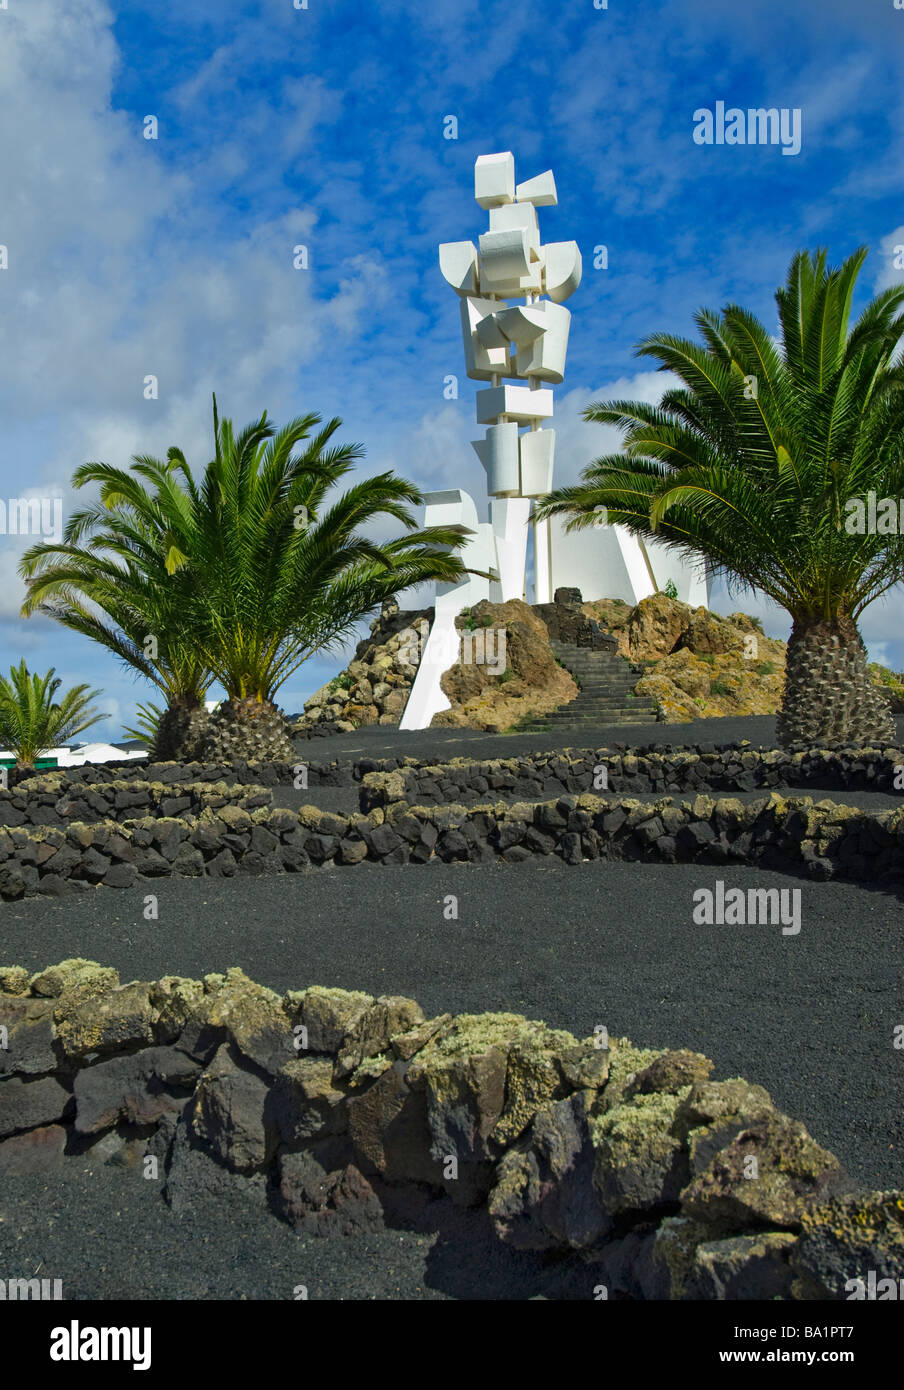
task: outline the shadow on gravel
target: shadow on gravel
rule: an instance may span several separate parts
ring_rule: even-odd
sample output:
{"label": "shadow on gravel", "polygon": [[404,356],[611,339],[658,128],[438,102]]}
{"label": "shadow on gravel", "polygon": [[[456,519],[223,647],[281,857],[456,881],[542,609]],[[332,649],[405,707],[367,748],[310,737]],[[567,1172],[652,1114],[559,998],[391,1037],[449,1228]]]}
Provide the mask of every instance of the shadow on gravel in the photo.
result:
{"label": "shadow on gravel", "polygon": [[425,1191],[412,1192],[380,1187],[379,1194],[387,1227],[437,1237],[425,1261],[424,1283],[456,1300],[517,1301],[540,1297],[551,1300],[592,1300],[594,1287],[600,1278],[592,1266],[579,1257],[547,1255],[513,1250],[499,1242],[486,1208],[462,1209],[445,1196],[433,1196]]}

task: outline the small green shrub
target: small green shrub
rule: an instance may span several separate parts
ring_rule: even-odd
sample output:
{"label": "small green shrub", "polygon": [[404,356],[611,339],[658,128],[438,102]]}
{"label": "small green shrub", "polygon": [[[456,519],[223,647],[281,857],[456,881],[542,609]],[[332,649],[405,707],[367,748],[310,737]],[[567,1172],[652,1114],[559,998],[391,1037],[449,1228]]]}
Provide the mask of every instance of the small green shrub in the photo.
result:
{"label": "small green shrub", "polygon": [[874,682],[889,688],[896,688],[904,682],[904,677],[897,675],[888,668],[878,663],[869,663],[869,670],[872,676]]}
{"label": "small green shrub", "polygon": [[776,664],[771,661],[767,660],[760,663],[754,668],[757,674],[764,676],[769,676],[775,674],[777,669]]}
{"label": "small green shrub", "polygon": [[472,614],[470,610],[466,610],[468,615],[464,625],[466,631],[472,632],[480,628],[486,629],[493,626],[494,618],[489,614],[483,615],[480,619],[476,619]]}
{"label": "small green shrub", "polygon": [[710,694],[717,696],[729,696],[735,693],[731,687],[720,681],[713,681],[710,686]]}

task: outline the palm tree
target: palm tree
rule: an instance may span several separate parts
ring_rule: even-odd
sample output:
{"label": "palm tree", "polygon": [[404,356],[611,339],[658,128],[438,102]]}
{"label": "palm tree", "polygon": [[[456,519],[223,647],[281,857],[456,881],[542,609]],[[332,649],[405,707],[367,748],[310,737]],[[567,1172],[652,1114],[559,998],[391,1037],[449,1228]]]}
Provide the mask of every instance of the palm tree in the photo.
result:
{"label": "palm tree", "polygon": [[54,701],[61,684],[52,667],[43,677],[37,674],[29,675],[24,658],[18,667],[10,667],[10,679],[0,676],[0,741],[17,757],[16,767],[32,766],[41,753],[68,740],[108,716],[92,710],[89,702],[101,692],[89,690],[88,685],[79,685],[69,690],[58,704]]}
{"label": "palm tree", "polygon": [[587,408],[586,419],[623,428],[623,453],[600,458],[583,472],[581,484],[551,492],[538,508],[539,515],[568,514],[568,530],[594,524],[605,507],[610,523],[623,525],[635,536],[664,540],[685,556],[705,561],[742,588],[766,593],[793,618],[778,735],[783,745],[819,741],[892,741],[895,729],[887,702],[870,678],[857,620],[867,605],[897,582],[904,571],[904,538],[897,534],[857,533],[850,525],[854,498],[904,496],[904,368],[898,347],[904,330],[904,284],[887,289],[870,302],[849,331],[851,299],[867,250],[862,247],[838,268],[827,268],[825,251],[797,254],[776,297],[780,330],[777,344],[755,316],[735,305],[694,315],[703,344],[665,334],[655,334],[638,345],[636,355],[655,358],[684,384],[665,392],[659,406],[618,400]]}
{"label": "palm tree", "polygon": [[[154,684],[166,699],[166,709],[158,721],[151,752],[159,758],[196,755],[206,728],[204,696],[212,678],[180,621],[190,597],[185,575],[174,576],[170,551],[170,527],[165,509],[147,495],[146,506],[113,512],[100,502],[70,516],[62,543],[42,542],[31,547],[20,561],[20,572],[29,583],[22,616],[38,611],[105,646],[124,664]],[[167,493],[166,467],[144,455],[133,460],[133,471]],[[82,487],[102,465],[89,464],[75,473],[73,486]],[[179,469],[177,451],[171,450],[170,468]]]}
{"label": "palm tree", "polygon": [[138,703],[136,713],[134,726],[123,726],[123,733],[126,738],[146,743],[149,751],[155,749],[158,740],[161,720],[166,712],[154,703]]}
{"label": "palm tree", "polygon": [[[28,580],[27,612],[37,607],[76,627],[89,600],[113,618],[117,646],[98,630],[92,633],[165,689],[163,664],[186,682],[185,660],[192,657],[200,674],[196,688],[217,679],[227,692],[203,745],[207,757],[291,758],[294,754],[285,719],[273,704],[276,692],[311,654],[340,644],[358,621],[403,588],[430,580],[455,581],[466,571],[456,550],[469,531],[459,525],[418,529],[409,508],[423,501],[418,490],[389,471],[359,482],[333,498],[328,497],[363,454],[358,445],[329,445],[341,421],[335,418],[324,426],[316,413],[297,418],[277,432],[265,414],[236,437],[230,420],[219,420],[214,397],[214,457],[196,482],[180,449],[170,449],[165,462],[141,456],[129,472],[94,462],[77,469],[73,485],[100,484],[100,504],[69,519],[63,544],[36,544],[23,558],[21,570]],[[402,536],[382,543],[368,538],[359,529],[392,518],[406,528]],[[123,565],[128,573],[129,630],[112,591]],[[150,626],[158,638],[156,664],[136,650],[136,634]]]}

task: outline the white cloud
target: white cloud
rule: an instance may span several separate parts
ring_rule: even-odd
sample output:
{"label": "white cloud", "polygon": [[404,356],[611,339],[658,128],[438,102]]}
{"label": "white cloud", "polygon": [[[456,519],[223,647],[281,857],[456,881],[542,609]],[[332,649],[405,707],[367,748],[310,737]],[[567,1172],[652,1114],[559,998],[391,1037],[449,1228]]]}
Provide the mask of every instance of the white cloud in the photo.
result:
{"label": "white cloud", "polygon": [[[367,315],[387,300],[388,280],[379,252],[348,259],[336,294],[317,299],[318,249],[315,211],[298,205],[236,223],[225,221],[215,202],[208,162],[242,145],[228,124],[218,131],[193,172],[177,166],[165,148],[165,120],[159,143],[143,139],[141,123],[111,108],[112,90],[119,56],[112,32],[113,12],[102,0],[60,0],[59,4],[17,6],[5,16],[0,76],[6,103],[27,138],[0,141],[0,187],[7,191],[0,215],[0,241],[8,248],[9,268],[0,274],[0,304],[6,341],[17,347],[4,358],[0,398],[7,447],[0,461],[0,497],[62,492],[68,510],[89,500],[67,486],[74,468],[90,458],[125,467],[134,452],[160,455],[177,442],[193,464],[204,465],[212,454],[211,391],[216,389],[221,411],[241,426],[267,406],[273,418],[300,411],[295,387],[299,368],[329,359],[359,337]],[[321,83],[291,81],[280,94],[294,149],[300,149],[316,121],[337,104]],[[15,571],[26,540],[0,536],[0,617],[16,615],[24,593]],[[214,86],[230,56],[220,51],[193,80],[197,89]],[[293,247],[299,243],[312,246],[310,271],[293,269]],[[157,377],[158,399],[144,399],[145,379]],[[192,98],[191,82],[175,93],[179,110]],[[40,447],[32,438],[40,420]]]}
{"label": "white cloud", "polygon": [[881,239],[875,251],[881,262],[875,281],[875,290],[877,294],[892,285],[904,283],[904,223]]}
{"label": "white cloud", "polygon": [[886,641],[880,641],[876,642],[866,642],[869,660],[890,667],[892,659],[890,652],[890,644]]}

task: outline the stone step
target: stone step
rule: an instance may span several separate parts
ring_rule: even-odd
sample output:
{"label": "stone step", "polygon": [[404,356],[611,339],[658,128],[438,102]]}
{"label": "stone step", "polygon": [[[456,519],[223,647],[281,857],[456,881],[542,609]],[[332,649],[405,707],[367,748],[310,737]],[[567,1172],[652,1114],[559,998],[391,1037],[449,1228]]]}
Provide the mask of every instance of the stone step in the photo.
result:
{"label": "stone step", "polygon": [[650,712],[655,718],[656,712],[655,707],[649,705],[633,703],[629,705],[590,706],[573,709],[566,707],[553,711],[545,717],[568,718],[590,718],[604,721],[612,715],[633,714],[645,715]]}
{"label": "stone step", "polygon": [[631,668],[631,663],[628,663],[626,658],[620,657],[603,657],[594,660],[584,659],[563,653],[559,657],[563,664],[567,664],[569,668],[609,670]]}
{"label": "stone step", "polygon": [[637,679],[645,672],[635,672],[630,667],[623,664],[609,668],[604,668],[594,665],[583,666],[577,663],[569,663],[563,668],[573,672],[606,679],[612,679],[622,677]]}
{"label": "stone step", "polygon": [[628,659],[618,652],[595,651],[590,649],[571,647],[564,644],[553,645],[554,654],[561,659],[577,660],[599,662],[615,662]]}
{"label": "stone step", "polygon": [[602,710],[614,708],[656,708],[654,702],[644,698],[617,695],[608,697],[580,697],[558,708],[565,710]]}
{"label": "stone step", "polygon": [[631,693],[644,672],[622,656],[612,652],[600,652],[553,640],[550,646],[564,668],[570,672],[579,685],[579,694],[573,701],[522,726],[527,730],[589,729],[594,726],[629,724],[648,724],[657,721],[657,708],[651,700],[641,697],[634,699]]}
{"label": "stone step", "polygon": [[616,651],[602,651],[585,648],[570,647],[566,644],[553,644],[553,652],[562,658],[593,661],[616,661],[628,659]]}
{"label": "stone step", "polygon": [[545,717],[552,724],[568,724],[599,725],[603,726],[609,723],[626,722],[653,722],[657,719],[655,711],[619,711],[614,710],[595,714],[566,716],[556,711]]}
{"label": "stone step", "polygon": [[582,694],[561,708],[607,708],[612,707],[629,708],[636,704],[639,707],[653,706],[653,702],[640,697],[631,697],[628,693],[605,696],[586,696]]}
{"label": "stone step", "polygon": [[624,671],[629,674],[634,668],[622,658],[614,659],[610,662],[584,662],[567,658],[567,660],[563,658],[563,663],[569,669],[597,670],[604,672]]}
{"label": "stone step", "polygon": [[603,711],[576,712],[570,715],[564,711],[554,711],[543,717],[552,722],[561,723],[592,723],[604,724],[611,722],[646,722],[657,719],[656,711],[652,709],[610,709]]}
{"label": "stone step", "polygon": [[[592,739],[594,730],[609,728],[626,728],[639,727],[650,728],[656,721],[652,720],[632,719],[623,718],[619,719],[613,718],[606,721],[574,721],[570,723],[560,722],[549,722],[539,727],[547,732],[565,735],[578,734]],[[529,731],[536,726],[527,726]]]}
{"label": "stone step", "polygon": [[615,684],[598,682],[591,685],[581,685],[580,690],[580,696],[584,698],[592,698],[605,697],[611,693],[623,696],[634,690],[634,684],[622,682]]}
{"label": "stone step", "polygon": [[633,695],[633,686],[603,686],[592,690],[582,686],[576,698],[584,700],[592,700],[614,698],[624,699],[633,698],[643,699],[646,697]]}
{"label": "stone step", "polygon": [[623,667],[613,668],[609,670],[604,670],[597,667],[583,668],[577,665],[570,665],[564,668],[580,678],[585,679],[612,680],[629,679],[635,682],[645,673],[632,671]]}
{"label": "stone step", "polygon": [[549,721],[542,723],[533,722],[517,726],[517,732],[545,732],[565,734],[571,731],[585,735],[596,729],[611,727],[630,727],[638,725],[648,726],[657,721],[650,715],[646,717],[635,716],[627,717],[611,717],[604,720],[599,719],[583,721],[575,720],[571,722],[559,721]]}
{"label": "stone step", "polygon": [[594,691],[582,689],[573,701],[568,702],[569,707],[573,705],[598,704],[618,703],[624,705],[630,704],[636,701],[641,704],[654,703],[646,697],[633,695],[630,689],[609,689]]}

